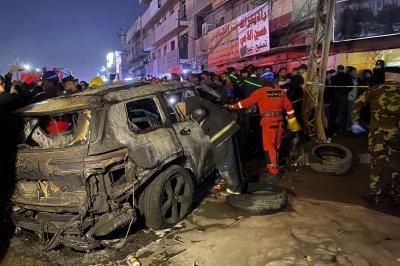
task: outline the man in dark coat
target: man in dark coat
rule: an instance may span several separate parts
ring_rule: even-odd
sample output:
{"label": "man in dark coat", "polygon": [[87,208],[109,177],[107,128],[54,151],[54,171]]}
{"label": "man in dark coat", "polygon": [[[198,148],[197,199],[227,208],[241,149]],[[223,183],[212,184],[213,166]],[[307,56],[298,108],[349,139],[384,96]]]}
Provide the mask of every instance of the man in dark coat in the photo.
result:
{"label": "man in dark coat", "polygon": [[232,137],[240,127],[231,117],[226,110],[222,110],[217,106],[208,100],[197,96],[187,98],[185,102],[187,115],[189,115],[191,120],[199,123],[205,134],[210,137],[213,152],[214,160],[227,187],[227,192],[233,194],[240,194],[242,189],[240,177],[240,173],[238,161],[239,160],[237,151],[233,141]]}

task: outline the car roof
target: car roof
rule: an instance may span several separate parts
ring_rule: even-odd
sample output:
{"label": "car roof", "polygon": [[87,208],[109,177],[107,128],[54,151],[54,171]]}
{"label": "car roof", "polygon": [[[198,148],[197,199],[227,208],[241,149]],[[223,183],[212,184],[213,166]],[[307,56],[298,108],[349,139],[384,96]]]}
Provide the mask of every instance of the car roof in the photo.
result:
{"label": "car roof", "polygon": [[119,82],[115,82],[93,89],[91,89],[68,96],[69,95],[50,99],[23,107],[13,112],[23,116],[36,115],[45,115],[59,113],[65,113],[88,108],[92,108],[102,106],[106,102],[119,102],[157,93],[158,92],[164,92],[173,90],[194,88],[195,84],[188,82],[172,82],[154,83],[139,81],[133,81],[129,82],[121,81]]}

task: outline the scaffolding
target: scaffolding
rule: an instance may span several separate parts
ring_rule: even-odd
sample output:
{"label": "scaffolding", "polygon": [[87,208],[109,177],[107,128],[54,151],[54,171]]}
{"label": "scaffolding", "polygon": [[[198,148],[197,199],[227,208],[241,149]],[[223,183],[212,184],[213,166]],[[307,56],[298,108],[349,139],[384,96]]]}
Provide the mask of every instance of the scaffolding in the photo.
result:
{"label": "scaffolding", "polygon": [[[309,62],[307,70],[307,76],[304,88],[303,107],[303,115],[304,127],[306,134],[310,136],[317,134],[320,141],[326,141],[325,131],[323,125],[323,98],[328,60],[334,16],[335,0],[318,0],[314,24],[312,41],[310,46],[309,57]],[[327,8],[326,16],[324,20],[324,9]],[[320,62],[318,62],[318,54],[320,54]]]}

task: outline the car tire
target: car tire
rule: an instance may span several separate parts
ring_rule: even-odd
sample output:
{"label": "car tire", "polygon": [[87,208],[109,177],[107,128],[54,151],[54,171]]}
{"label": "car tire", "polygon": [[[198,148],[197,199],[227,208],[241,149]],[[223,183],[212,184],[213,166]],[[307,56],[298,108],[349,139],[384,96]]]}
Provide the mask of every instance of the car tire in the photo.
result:
{"label": "car tire", "polygon": [[160,173],[144,190],[141,194],[139,200],[139,206],[141,214],[147,227],[157,230],[163,229],[174,225],[186,217],[192,205],[194,192],[194,182],[192,177],[188,170],[180,166],[173,165]]}
{"label": "car tire", "polygon": [[315,171],[323,173],[329,173],[337,175],[342,174],[346,172],[350,169],[352,162],[352,154],[350,150],[346,147],[338,144],[331,143],[329,144],[319,144],[312,148],[310,154],[308,155],[308,159],[310,167]]}
{"label": "car tire", "polygon": [[247,193],[244,194],[232,195],[229,196],[228,201],[232,206],[240,211],[251,214],[256,215],[261,215],[272,214],[282,210],[286,208],[287,204],[287,196],[286,191],[284,188],[274,185],[262,183],[248,183]]}

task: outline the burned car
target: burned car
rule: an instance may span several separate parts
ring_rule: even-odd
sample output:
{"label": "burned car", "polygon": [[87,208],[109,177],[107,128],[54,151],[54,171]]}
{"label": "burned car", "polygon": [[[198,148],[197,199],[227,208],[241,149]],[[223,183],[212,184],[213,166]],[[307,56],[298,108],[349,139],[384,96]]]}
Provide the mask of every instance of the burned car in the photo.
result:
{"label": "burned car", "polygon": [[[152,84],[145,82],[117,82],[109,85],[69,96],[58,97],[21,108],[15,112],[21,121],[15,164],[16,187],[12,197],[13,207],[12,217],[16,226],[33,231],[47,241],[44,250],[50,250],[61,244],[80,250],[89,251],[105,243],[103,238],[115,231],[135,222],[139,216],[143,218],[147,226],[154,229],[161,229],[174,225],[184,218],[190,210],[193,198],[194,185],[200,182],[215,168],[211,152],[210,141],[197,123],[179,116],[173,107],[185,98],[200,92],[192,83],[174,83]],[[223,102],[215,92],[209,91],[210,95]],[[209,90],[201,88],[201,94]]]}

